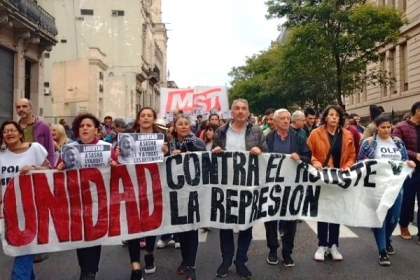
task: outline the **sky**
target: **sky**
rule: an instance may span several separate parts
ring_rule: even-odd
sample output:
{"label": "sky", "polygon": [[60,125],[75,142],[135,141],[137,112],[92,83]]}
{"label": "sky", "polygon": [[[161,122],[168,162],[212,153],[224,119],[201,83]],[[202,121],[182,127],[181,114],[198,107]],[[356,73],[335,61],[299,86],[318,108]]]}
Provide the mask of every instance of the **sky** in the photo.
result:
{"label": "sky", "polygon": [[181,88],[200,86],[229,86],[231,80],[228,74],[233,67],[244,65],[246,58],[269,48],[271,41],[276,39],[279,33],[278,28],[281,20],[275,19],[269,20],[265,18],[267,6],[263,3],[267,0],[162,0],[162,20],[168,30],[168,36],[167,65],[170,76],[168,80],[172,80]]}

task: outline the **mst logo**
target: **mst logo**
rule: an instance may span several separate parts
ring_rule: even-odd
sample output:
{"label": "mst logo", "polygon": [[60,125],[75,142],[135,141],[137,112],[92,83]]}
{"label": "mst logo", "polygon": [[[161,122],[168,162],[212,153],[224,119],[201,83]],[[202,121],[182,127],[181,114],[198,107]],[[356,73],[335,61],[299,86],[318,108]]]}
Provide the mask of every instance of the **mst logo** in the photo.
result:
{"label": "mst logo", "polygon": [[170,91],[168,94],[168,96],[165,108],[165,113],[175,109],[181,109],[188,113],[188,111],[193,112],[193,108],[200,108],[207,112],[211,109],[221,109],[220,99],[222,88],[218,87],[216,88],[212,88],[208,90],[201,92],[194,92],[194,89],[186,89]]}

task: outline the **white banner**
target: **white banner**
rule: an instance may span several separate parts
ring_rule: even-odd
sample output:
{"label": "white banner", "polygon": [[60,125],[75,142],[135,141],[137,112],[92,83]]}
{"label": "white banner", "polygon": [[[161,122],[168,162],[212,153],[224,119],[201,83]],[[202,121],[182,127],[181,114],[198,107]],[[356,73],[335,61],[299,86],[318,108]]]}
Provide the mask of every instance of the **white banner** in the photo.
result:
{"label": "white banner", "polygon": [[182,109],[184,113],[195,117],[199,114],[204,115],[204,114],[217,113],[229,111],[229,103],[226,86],[221,86],[219,87],[200,87],[180,89],[168,88],[161,88],[160,92],[160,117],[165,119],[167,123],[171,122],[173,116],[171,111],[175,109]]}
{"label": "white banner", "polygon": [[164,158],[164,152],[163,154],[162,149],[164,142],[164,135],[161,133],[152,133],[148,134],[142,133],[118,133],[118,145],[120,149],[119,162],[120,163],[128,164],[133,163],[143,163],[162,162]]}
{"label": "white banner", "polygon": [[142,164],[60,171],[36,171],[28,175],[14,177],[9,183],[4,194],[4,212],[5,232],[2,236],[3,247],[6,254],[13,256],[41,252],[66,250],[103,244],[120,244],[120,240],[127,240],[138,237],[185,231],[207,227],[243,230],[253,225],[255,221],[286,220],[298,219],[329,222],[352,226],[375,227],[381,226],[387,211],[393,204],[405,179],[413,170],[403,162],[369,160],[355,164],[349,170],[325,169],[320,173],[311,166],[291,160],[289,156],[278,154],[265,154],[253,156],[246,152],[225,152],[218,154],[203,152],[166,157],[163,163]]}

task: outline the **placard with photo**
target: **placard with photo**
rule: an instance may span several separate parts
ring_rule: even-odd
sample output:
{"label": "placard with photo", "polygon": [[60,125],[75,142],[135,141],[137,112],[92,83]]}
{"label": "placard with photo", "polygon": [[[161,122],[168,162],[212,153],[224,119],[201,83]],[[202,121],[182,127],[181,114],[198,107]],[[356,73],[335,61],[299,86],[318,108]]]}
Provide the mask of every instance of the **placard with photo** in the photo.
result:
{"label": "placard with photo", "polygon": [[163,154],[162,149],[164,142],[164,134],[160,133],[152,133],[148,134],[144,133],[118,133],[118,146],[120,150],[119,163],[129,164],[136,163],[142,163],[162,162],[164,158],[164,152]]}
{"label": "placard with photo", "polygon": [[111,158],[111,145],[91,144],[69,144],[63,146],[61,150],[61,157],[66,169],[76,169],[90,167],[100,167],[107,166],[110,158]]}

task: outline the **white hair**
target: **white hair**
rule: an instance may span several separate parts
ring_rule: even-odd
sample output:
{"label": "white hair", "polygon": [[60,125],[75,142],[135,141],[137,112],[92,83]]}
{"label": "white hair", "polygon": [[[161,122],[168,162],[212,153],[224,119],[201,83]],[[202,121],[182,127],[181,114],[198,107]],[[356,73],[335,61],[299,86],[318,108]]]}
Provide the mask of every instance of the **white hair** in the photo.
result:
{"label": "white hair", "polygon": [[277,120],[279,117],[281,113],[285,112],[289,113],[288,114],[290,118],[290,112],[286,109],[282,108],[280,109],[279,109],[274,112],[273,119]]}
{"label": "white hair", "polygon": [[291,117],[291,122],[294,123],[300,119],[305,118],[305,114],[301,111],[298,110],[294,112]]}

